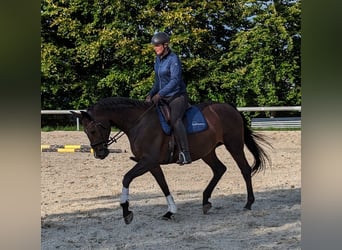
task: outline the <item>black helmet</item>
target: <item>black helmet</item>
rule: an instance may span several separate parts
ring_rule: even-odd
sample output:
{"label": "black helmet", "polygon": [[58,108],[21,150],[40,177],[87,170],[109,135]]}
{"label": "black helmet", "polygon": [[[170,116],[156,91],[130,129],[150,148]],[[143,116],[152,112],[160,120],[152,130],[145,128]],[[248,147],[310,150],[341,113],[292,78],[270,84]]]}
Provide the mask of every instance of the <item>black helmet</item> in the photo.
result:
{"label": "black helmet", "polygon": [[151,44],[155,45],[160,44],[168,43],[170,42],[170,38],[169,35],[164,32],[158,32],[154,34],[151,40]]}

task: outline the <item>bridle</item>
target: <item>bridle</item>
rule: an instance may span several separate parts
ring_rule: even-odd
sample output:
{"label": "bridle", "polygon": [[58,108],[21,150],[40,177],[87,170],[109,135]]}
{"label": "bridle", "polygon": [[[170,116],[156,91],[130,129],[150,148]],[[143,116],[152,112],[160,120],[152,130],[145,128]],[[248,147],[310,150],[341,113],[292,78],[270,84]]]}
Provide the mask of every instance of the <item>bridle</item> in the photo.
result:
{"label": "bridle", "polygon": [[[94,126],[98,134],[99,133],[101,136],[101,140],[97,142],[92,143],[91,146],[93,148],[99,145],[102,145],[103,147],[107,147],[118,140],[120,138],[124,135],[124,131],[120,130],[112,137],[110,136],[108,140],[105,138],[99,129],[99,127],[101,127],[105,129],[108,129],[108,127],[107,127],[100,122],[94,121],[94,120],[90,122],[87,127],[89,127],[89,125],[94,124]],[[85,132],[88,134],[87,128],[85,128]]]}
{"label": "bridle", "polygon": [[[101,127],[105,129],[108,129],[108,127],[104,125],[100,122],[93,120],[88,124],[88,126],[87,127],[91,124],[95,123],[94,128],[95,126],[96,131],[101,135],[101,141],[94,143],[91,144],[92,149],[93,148],[97,146],[102,144],[103,147],[107,147],[113,143],[117,143],[117,140],[121,138],[124,134],[125,133],[121,130],[118,131],[112,138],[110,135],[108,140],[106,139],[98,128],[99,127]],[[153,104],[141,115],[136,119],[135,124],[149,111],[154,107],[157,105],[155,104]],[[85,127],[85,131],[88,135],[87,131],[87,128],[86,129]]]}

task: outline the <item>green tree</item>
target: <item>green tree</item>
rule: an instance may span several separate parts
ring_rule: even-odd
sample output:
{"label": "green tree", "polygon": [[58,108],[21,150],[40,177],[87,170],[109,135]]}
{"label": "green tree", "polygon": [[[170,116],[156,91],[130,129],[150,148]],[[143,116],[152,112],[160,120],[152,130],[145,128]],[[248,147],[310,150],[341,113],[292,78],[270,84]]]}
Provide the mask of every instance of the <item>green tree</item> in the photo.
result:
{"label": "green tree", "polygon": [[210,100],[235,103],[239,106],[262,105],[300,105],[300,1],[255,1],[235,0],[231,1],[207,0],[164,1],[148,0],[135,1],[123,0],[94,0],[90,1],[72,0],[43,0],[41,4],[41,65],[41,77],[42,109],[71,109],[85,108],[99,99],[108,96],[126,96],[143,99],[152,85],[154,77],[153,69],[154,53],[149,41],[155,31],[165,31],[172,35],[171,47],[182,59],[184,74],[192,103]]}
{"label": "green tree", "polygon": [[227,81],[220,86],[228,92],[237,94],[234,102],[239,106],[301,105],[300,52],[300,2],[290,1],[252,1],[246,6],[244,14],[246,18],[251,21],[249,25],[236,34],[231,43],[229,53],[223,55],[221,67],[217,70],[227,69]]}

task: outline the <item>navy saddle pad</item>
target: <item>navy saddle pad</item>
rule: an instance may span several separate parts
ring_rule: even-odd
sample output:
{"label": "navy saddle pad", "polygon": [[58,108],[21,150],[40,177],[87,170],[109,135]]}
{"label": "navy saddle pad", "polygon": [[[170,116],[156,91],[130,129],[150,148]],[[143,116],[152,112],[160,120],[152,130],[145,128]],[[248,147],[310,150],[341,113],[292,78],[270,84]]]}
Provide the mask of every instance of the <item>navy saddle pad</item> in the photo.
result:
{"label": "navy saddle pad", "polygon": [[[183,119],[184,124],[186,128],[187,133],[189,134],[203,131],[207,129],[208,125],[202,113],[199,108],[195,106],[190,106],[192,107],[188,108]],[[168,124],[159,107],[157,108],[160,121],[162,128],[165,134],[170,135],[171,133],[171,128],[169,124]]]}

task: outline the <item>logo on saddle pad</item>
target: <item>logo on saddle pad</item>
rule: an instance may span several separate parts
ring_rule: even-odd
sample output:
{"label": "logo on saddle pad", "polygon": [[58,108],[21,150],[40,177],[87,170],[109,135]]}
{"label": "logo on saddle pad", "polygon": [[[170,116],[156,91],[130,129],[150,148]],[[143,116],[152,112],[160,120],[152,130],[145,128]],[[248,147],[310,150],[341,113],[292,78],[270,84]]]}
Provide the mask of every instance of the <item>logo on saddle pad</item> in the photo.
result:
{"label": "logo on saddle pad", "polygon": [[[192,107],[188,108],[183,119],[183,120],[187,133],[190,134],[203,131],[207,129],[208,126],[206,121],[202,113],[199,108],[195,106],[190,106]],[[158,105],[157,109],[161,125],[162,128],[165,134],[170,135],[171,135],[171,128],[169,124],[166,120],[162,112],[160,107]]]}

